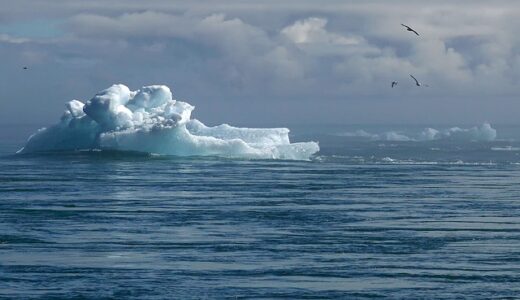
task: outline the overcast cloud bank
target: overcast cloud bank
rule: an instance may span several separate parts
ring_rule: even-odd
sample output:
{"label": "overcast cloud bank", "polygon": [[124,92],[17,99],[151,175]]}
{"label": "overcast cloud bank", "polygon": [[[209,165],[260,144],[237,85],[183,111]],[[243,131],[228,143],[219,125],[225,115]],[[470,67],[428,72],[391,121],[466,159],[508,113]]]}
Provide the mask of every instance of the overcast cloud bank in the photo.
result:
{"label": "overcast cloud bank", "polygon": [[[484,120],[517,120],[514,111],[520,109],[517,86],[520,80],[520,39],[515,31],[520,19],[520,4],[512,1],[487,2],[483,1],[438,2],[406,1],[331,1],[320,5],[312,1],[284,2],[264,1],[254,4],[226,0],[218,4],[157,1],[142,3],[123,1],[108,2],[102,1],[42,1],[29,6],[27,0],[6,5],[8,9],[0,12],[0,53],[7,63],[6,72],[12,73],[23,65],[30,65],[31,71],[14,76],[5,72],[2,98],[20,98],[29,103],[44,91],[48,97],[48,106],[39,111],[49,116],[61,105],[59,100],[79,94],[86,97],[90,91],[118,81],[140,86],[155,82],[179,86],[177,93],[201,103],[201,114],[212,122],[228,117],[233,121],[261,121],[263,114],[270,114],[275,121],[308,122],[311,114],[314,122],[383,122],[387,121],[442,122],[480,122]],[[3,120],[24,108],[18,101],[2,111]],[[409,77],[410,73],[429,85],[430,89],[417,89]],[[410,24],[421,33],[420,38],[405,31],[399,23]],[[392,80],[400,81],[396,89],[389,90],[389,85]],[[27,81],[39,81],[29,89],[25,88]],[[65,86],[59,90],[46,88],[55,85]],[[231,113],[230,107],[240,110],[243,114]]]}

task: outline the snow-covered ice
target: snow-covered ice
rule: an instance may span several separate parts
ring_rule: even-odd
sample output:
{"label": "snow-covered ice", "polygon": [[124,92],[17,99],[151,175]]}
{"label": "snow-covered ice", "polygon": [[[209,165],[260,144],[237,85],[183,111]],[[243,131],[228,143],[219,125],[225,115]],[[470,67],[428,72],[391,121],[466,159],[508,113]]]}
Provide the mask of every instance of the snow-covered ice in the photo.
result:
{"label": "snow-covered ice", "polygon": [[290,143],[289,138],[289,130],[285,128],[238,128],[225,124],[213,127],[205,126],[201,121],[190,118],[194,107],[186,102],[174,100],[170,89],[163,85],[147,86],[132,92],[126,85],[116,84],[98,93],[86,103],[76,100],[66,103],[66,109],[59,123],[40,130],[32,135],[19,153],[95,149],[105,149],[127,151],[135,151],[168,155],[189,156],[215,156],[235,158],[308,160],[314,153],[320,151],[317,142]]}

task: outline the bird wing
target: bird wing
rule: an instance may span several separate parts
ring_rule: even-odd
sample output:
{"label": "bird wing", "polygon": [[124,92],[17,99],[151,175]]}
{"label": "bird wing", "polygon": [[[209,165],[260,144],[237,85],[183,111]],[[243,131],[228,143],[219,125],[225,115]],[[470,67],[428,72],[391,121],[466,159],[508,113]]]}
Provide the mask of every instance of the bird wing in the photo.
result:
{"label": "bird wing", "polygon": [[401,25],[407,28],[407,30],[414,32],[415,34],[419,36],[418,32],[413,29],[410,27],[406,25],[401,23]]}
{"label": "bird wing", "polygon": [[410,74],[411,78],[413,78],[418,86],[419,85],[420,85],[418,81],[414,76]]}

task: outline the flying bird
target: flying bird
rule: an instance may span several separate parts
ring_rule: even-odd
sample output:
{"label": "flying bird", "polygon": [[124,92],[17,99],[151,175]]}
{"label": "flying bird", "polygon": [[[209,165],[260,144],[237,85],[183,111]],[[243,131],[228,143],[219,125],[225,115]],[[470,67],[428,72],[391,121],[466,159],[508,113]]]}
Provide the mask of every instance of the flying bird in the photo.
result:
{"label": "flying bird", "polygon": [[29,68],[25,66],[24,65],[23,69],[26,70]]}
{"label": "flying bird", "polygon": [[414,33],[418,36],[419,36],[419,33],[415,31],[415,30],[408,26],[404,24],[400,24],[405,27],[406,27],[407,31],[410,31]]}
{"label": "flying bird", "polygon": [[410,74],[410,78],[411,76],[412,80],[413,78],[416,84],[416,86],[420,86],[418,87],[422,86],[429,87],[429,85],[425,84],[421,84],[414,76]]}
{"label": "flying bird", "polygon": [[392,80],[391,87],[394,88],[394,86],[395,86],[399,83],[397,81],[393,81]]}

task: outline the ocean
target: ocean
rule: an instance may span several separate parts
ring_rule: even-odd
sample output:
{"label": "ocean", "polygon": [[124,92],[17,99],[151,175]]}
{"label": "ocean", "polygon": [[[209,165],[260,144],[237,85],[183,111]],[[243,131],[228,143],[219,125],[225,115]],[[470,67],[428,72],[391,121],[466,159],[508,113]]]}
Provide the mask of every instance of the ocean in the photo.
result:
{"label": "ocean", "polygon": [[516,299],[520,294],[520,126],[496,126],[496,138],[480,127],[435,127],[435,137],[423,126],[337,126],[291,128],[291,141],[318,141],[321,151],[309,161],[232,159],[213,157],[178,157],[115,151],[77,151],[14,155],[35,128],[4,127],[0,133],[0,298],[11,299],[360,299],[372,298],[407,299]]}

